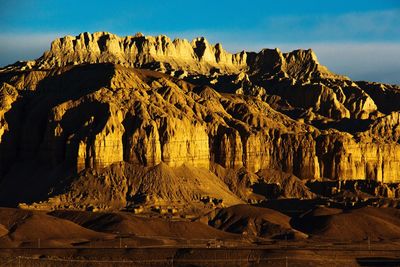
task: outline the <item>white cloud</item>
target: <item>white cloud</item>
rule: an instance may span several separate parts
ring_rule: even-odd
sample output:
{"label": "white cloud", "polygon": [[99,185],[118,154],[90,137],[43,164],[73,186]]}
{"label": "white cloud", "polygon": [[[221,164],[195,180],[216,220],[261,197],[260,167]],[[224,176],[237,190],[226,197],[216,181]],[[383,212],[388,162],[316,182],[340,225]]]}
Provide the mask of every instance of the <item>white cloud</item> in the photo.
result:
{"label": "white cloud", "polygon": [[309,41],[335,41],[344,40],[361,41],[396,40],[400,40],[400,9],[363,12],[352,12],[339,15],[325,14],[315,14],[268,17],[264,20],[260,34],[264,33],[266,37],[281,41],[292,41],[296,40]]}
{"label": "white cloud", "polygon": [[9,33],[5,34],[0,34],[0,66],[4,66],[15,62],[21,60],[28,60],[35,59],[41,56],[44,52],[44,51],[49,49],[52,41],[57,38],[66,35],[59,33],[42,33],[14,34]]}
{"label": "white cloud", "polygon": [[346,74],[355,80],[365,80],[389,83],[395,83],[400,84],[400,43],[345,43],[343,44],[315,44],[313,47],[319,57],[319,61],[323,64],[327,65],[333,71]]}

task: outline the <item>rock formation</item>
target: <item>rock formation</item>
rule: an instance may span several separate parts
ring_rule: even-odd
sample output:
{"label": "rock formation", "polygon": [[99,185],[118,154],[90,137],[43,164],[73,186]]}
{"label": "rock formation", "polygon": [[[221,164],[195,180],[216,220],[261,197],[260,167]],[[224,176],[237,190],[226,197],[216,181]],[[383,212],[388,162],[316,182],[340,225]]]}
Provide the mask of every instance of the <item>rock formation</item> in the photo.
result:
{"label": "rock formation", "polygon": [[[335,74],[320,64],[312,50],[298,50],[283,54],[279,49],[231,54],[225,51],[220,44],[211,45],[203,38],[197,38],[191,42],[177,39],[172,41],[167,36],[147,37],[140,34],[122,38],[110,33],[83,33],[76,37],[67,36],[53,41],[50,50],[37,60],[17,63],[0,69],[0,200],[9,205],[21,202],[48,201],[49,194],[55,206],[65,203],[79,209],[78,200],[83,208],[92,203],[115,201],[107,206],[120,208],[138,201],[142,195],[146,201],[192,201],[204,195],[226,199],[230,203],[241,203],[236,194],[246,202],[256,181],[237,186],[241,179],[218,175],[217,169],[226,171],[242,168],[251,175],[271,174],[271,170],[293,174],[285,177],[285,184],[296,184],[297,191],[284,191],[288,198],[291,193],[309,197],[313,196],[300,184],[298,179],[369,179],[384,182],[400,182],[399,105],[395,100],[386,103],[387,99],[400,99],[399,86],[362,82],[352,82],[349,78]],[[189,187],[180,168],[185,165],[204,173],[205,185],[195,178]],[[96,185],[96,178],[85,179],[92,169],[98,180],[98,188],[105,193],[95,201],[87,195]],[[163,181],[169,186],[174,183],[176,187],[154,186],[156,177],[171,177]],[[215,172],[225,183],[217,185],[215,176]],[[220,193],[212,195],[213,182]],[[275,177],[272,183],[280,183]]]}

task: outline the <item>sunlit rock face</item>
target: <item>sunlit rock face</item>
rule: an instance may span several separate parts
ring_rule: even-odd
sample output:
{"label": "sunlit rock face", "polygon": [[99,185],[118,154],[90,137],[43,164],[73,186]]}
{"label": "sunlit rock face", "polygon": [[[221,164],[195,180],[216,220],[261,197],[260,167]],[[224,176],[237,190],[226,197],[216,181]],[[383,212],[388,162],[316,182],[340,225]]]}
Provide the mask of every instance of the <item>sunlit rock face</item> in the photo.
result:
{"label": "sunlit rock face", "polygon": [[83,33],[75,37],[69,36],[57,39],[52,42],[50,50],[45,53],[42,58],[38,59],[34,66],[38,68],[42,69],[87,63],[114,63],[132,67],[141,67],[156,68],[162,71],[170,71],[179,69],[192,73],[209,73],[212,69],[219,68],[224,72],[230,72],[234,73],[246,66],[246,61],[247,57],[246,53],[230,54],[223,49],[221,44],[214,45],[210,45],[205,38],[197,38],[190,42],[185,39],[178,39],[172,40],[168,37],[163,35],[157,36],[145,36],[138,34],[134,36],[120,37],[110,33],[102,32],[98,32],[93,34],[87,33]]}
{"label": "sunlit rock face", "polygon": [[[347,77],[334,74],[320,64],[312,50],[297,50],[284,54],[278,49],[265,49],[259,52],[227,53],[220,44],[212,45],[204,38],[197,38],[192,41],[177,39],[172,41],[166,36],[148,37],[141,35],[122,37],[102,32],[93,34],[83,33],[75,37],[68,36],[55,40],[48,51],[35,61],[17,63],[0,70],[0,170],[2,194],[17,183],[41,184],[44,192],[66,177],[93,170],[106,169],[121,163],[147,169],[162,164],[171,168],[187,166],[212,170],[215,165],[228,169],[244,168],[253,173],[269,168],[293,174],[302,179],[368,179],[386,182],[400,182],[400,137],[399,102],[387,100],[400,98],[399,86],[362,82],[353,82]],[[125,194],[140,186],[125,180]]]}

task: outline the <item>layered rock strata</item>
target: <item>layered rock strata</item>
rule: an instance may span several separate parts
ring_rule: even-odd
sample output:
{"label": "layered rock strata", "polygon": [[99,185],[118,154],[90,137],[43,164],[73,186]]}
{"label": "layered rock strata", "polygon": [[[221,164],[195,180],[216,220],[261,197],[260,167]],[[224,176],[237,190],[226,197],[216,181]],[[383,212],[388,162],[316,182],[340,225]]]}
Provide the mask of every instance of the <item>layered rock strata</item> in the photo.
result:
{"label": "layered rock strata", "polygon": [[386,182],[399,182],[400,158],[398,105],[392,102],[385,106],[385,98],[379,92],[385,92],[392,97],[399,97],[400,91],[396,86],[352,82],[349,78],[331,73],[327,68],[319,64],[312,50],[298,50],[285,54],[278,50],[265,49],[258,53],[229,54],[219,45],[212,46],[202,37],[189,42],[177,39],[173,41],[164,36],[150,37],[139,35],[121,38],[109,33],[84,34],[74,37],[56,39],[42,57],[34,61],[15,64],[0,70],[0,172],[1,178],[0,195],[16,184],[29,180],[32,185],[38,181],[44,191],[62,179],[93,169],[103,169],[122,162],[149,168],[163,163],[174,169],[185,165],[213,171],[216,164],[226,169],[244,168],[250,172],[274,169],[293,174],[302,179],[368,179]]}

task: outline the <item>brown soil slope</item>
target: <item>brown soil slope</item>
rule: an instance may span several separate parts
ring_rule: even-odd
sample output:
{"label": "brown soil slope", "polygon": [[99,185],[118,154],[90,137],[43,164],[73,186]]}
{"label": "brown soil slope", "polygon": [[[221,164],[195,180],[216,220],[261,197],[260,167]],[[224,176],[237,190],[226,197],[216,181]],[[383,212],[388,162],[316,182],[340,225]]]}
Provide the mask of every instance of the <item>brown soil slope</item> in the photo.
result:
{"label": "brown soil slope", "polygon": [[221,231],[199,222],[181,221],[169,221],[165,219],[157,218],[148,218],[136,216],[126,212],[108,213],[96,213],[76,211],[52,211],[50,215],[67,220],[69,220],[86,228],[101,232],[114,233],[125,235],[134,235],[140,237],[151,237],[158,238],[163,237],[172,238],[195,239],[205,239],[216,238],[235,239],[240,236]]}
{"label": "brown soil slope", "polygon": [[72,179],[66,182],[64,181],[56,184],[54,191],[59,193],[44,203],[35,203],[24,208],[46,209],[61,209],[70,208],[79,209],[83,207],[90,207],[96,209],[110,210],[120,209],[134,204],[149,207],[161,205],[163,206],[174,205],[189,205],[195,203],[200,203],[201,197],[207,197],[211,199],[218,199],[223,200],[224,205],[232,205],[244,202],[230,191],[228,187],[217,177],[213,173],[206,169],[184,165],[177,167],[170,167],[163,162],[153,167],[146,167],[128,164],[129,163],[120,163],[98,170],[82,171],[79,176]]}
{"label": "brown soil slope", "polygon": [[209,221],[209,225],[228,232],[244,234],[250,236],[281,238],[305,237],[305,235],[292,229],[290,225],[290,217],[287,216],[277,211],[265,208],[261,208],[248,205],[237,205],[222,209]]}
{"label": "brown soil slope", "polygon": [[113,238],[113,235],[109,234],[101,233],[82,227],[70,221],[47,215],[45,213],[33,211],[27,211],[15,209],[1,208],[0,211],[0,223],[3,229],[7,230],[0,239],[0,244],[4,246],[19,246],[28,245],[32,243],[37,246],[40,241],[42,246],[55,245],[63,247],[67,247],[74,243],[93,240],[108,239]]}
{"label": "brown soil slope", "polygon": [[293,219],[291,223],[294,228],[299,230],[308,234],[314,239],[358,241],[370,239],[375,241],[380,240],[400,239],[400,210],[391,208],[379,208],[367,207],[343,212],[337,209],[317,208],[303,215],[299,218]]}

